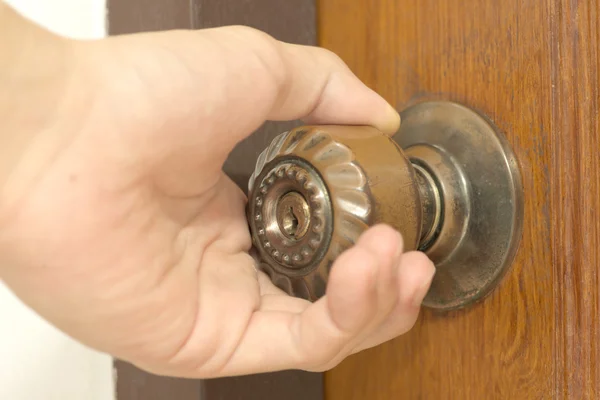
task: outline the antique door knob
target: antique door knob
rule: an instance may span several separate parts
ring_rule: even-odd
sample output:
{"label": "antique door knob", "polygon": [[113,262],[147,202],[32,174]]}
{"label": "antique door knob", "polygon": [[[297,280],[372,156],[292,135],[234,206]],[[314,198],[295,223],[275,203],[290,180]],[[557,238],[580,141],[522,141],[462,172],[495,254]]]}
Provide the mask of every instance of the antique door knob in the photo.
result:
{"label": "antique door knob", "polygon": [[418,249],[427,253],[434,262],[438,271],[424,302],[425,306],[443,310],[459,308],[485,296],[494,288],[514,258],[520,239],[523,208],[520,174],[515,158],[506,141],[486,118],[459,104],[448,102],[426,102],[411,107],[401,113],[402,127],[392,138],[373,128],[361,126],[304,126],[281,134],[261,153],[249,182],[248,219],[252,237],[262,268],[276,285],[295,296],[316,300],[324,294],[330,268],[337,256],[350,247],[367,228],[377,223],[387,223],[402,232],[406,250]]}

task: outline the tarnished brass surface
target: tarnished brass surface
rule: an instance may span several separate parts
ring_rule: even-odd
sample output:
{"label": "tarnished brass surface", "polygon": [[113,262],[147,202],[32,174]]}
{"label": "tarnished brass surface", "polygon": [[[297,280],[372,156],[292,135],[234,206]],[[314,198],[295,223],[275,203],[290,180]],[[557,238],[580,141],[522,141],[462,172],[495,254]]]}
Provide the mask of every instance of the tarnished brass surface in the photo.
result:
{"label": "tarnished brass surface", "polygon": [[513,261],[522,233],[523,205],[523,192],[520,173],[516,159],[507,142],[488,119],[457,103],[440,101],[417,104],[401,112],[402,124],[394,138],[414,164],[425,168],[435,177],[442,199],[442,221],[437,238],[425,251],[435,264],[437,269],[431,288],[423,303],[426,307],[442,310],[460,308],[484,297],[492,291]]}
{"label": "tarnished brass surface", "polygon": [[[369,226],[379,222],[390,224],[402,233],[408,250],[417,248],[421,233],[422,211],[414,169],[397,144],[389,137],[371,127],[329,126],[300,127],[279,135],[259,157],[256,170],[249,182],[248,217],[253,240],[263,267],[276,285],[294,295],[313,300],[323,296],[332,263],[344,250],[348,249]],[[305,232],[295,236],[285,231],[294,224]],[[304,227],[304,218],[310,222]],[[308,216],[303,213],[307,206]]]}
{"label": "tarnished brass surface", "polygon": [[281,134],[261,154],[249,183],[248,219],[254,244],[261,260],[261,265],[276,285],[293,295],[315,300],[324,295],[330,268],[337,256],[350,247],[368,227],[380,222],[389,224],[402,233],[407,251],[417,249],[426,252],[439,269],[423,305],[437,309],[446,310],[464,306],[483,297],[490,292],[502,276],[514,257],[521,233],[522,195],[519,172],[515,159],[506,143],[487,119],[458,104],[446,102],[429,102],[413,106],[402,113],[402,126],[393,139],[370,127],[344,126],[306,126]]}

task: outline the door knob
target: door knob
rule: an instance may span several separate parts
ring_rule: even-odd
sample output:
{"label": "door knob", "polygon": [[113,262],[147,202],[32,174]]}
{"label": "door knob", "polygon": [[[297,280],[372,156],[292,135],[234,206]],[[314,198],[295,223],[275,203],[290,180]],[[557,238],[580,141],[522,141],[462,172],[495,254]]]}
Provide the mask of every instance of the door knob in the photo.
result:
{"label": "door knob", "polygon": [[249,183],[248,220],[254,246],[262,268],[276,285],[290,294],[313,301],[324,295],[330,269],[334,260],[354,243],[365,230],[377,223],[387,223],[402,233],[406,250],[423,250],[436,265],[437,272],[423,306],[441,310],[456,309],[477,301],[491,292],[501,279],[514,258],[521,237],[523,198],[519,168],[508,143],[488,119],[466,107],[452,102],[423,102],[401,112],[402,126],[392,138],[373,128],[362,126],[304,126],[278,135],[259,156]]}

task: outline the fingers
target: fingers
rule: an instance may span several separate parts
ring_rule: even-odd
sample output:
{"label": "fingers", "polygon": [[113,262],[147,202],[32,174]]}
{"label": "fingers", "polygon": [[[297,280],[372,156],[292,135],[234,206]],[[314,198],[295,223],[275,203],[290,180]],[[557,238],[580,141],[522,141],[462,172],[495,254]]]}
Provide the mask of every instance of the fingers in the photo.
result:
{"label": "fingers", "polygon": [[271,294],[262,296],[260,310],[263,311],[282,311],[292,313],[301,313],[307,309],[311,304],[311,303],[306,300],[286,295],[278,295]]}
{"label": "fingers", "polygon": [[431,281],[435,273],[435,268],[433,264],[423,253],[417,252],[411,252],[403,255],[398,269],[398,273],[394,282],[397,288],[398,296],[395,306],[392,312],[388,314],[384,322],[368,337],[354,349],[354,353],[373,347],[393,339],[407,332],[413,326],[417,319],[421,304],[430,287]]}
{"label": "fingers", "polygon": [[281,297],[275,294],[268,294],[266,302],[260,311],[254,313],[238,347],[226,364],[217,371],[200,371],[204,377],[211,374],[224,375],[233,375],[289,369],[301,369],[319,371],[331,368],[353,352],[392,337],[412,326],[418,311],[418,304],[429,284],[431,277],[430,265],[412,253],[404,260],[400,235],[388,227],[381,226],[372,228],[363,235],[355,246],[341,255],[336,261],[331,271],[326,296],[311,305],[294,301],[288,304],[285,296]]}
{"label": "fingers", "polygon": [[[398,113],[378,95],[362,83],[336,55],[324,49],[313,47],[294,45],[280,42],[262,32],[247,27],[238,26],[213,29],[202,32],[216,47],[208,46],[228,68],[226,90],[218,99],[213,95],[213,99],[220,101],[227,112],[233,108],[239,113],[236,123],[245,124],[244,119],[255,118],[254,124],[261,124],[265,120],[291,120],[305,118],[313,122],[373,125],[385,132],[392,133],[397,130],[399,123]],[[200,59],[188,59],[192,63],[206,63],[206,57],[213,58],[209,54],[202,54]],[[190,37],[189,47],[195,45]]]}
{"label": "fingers", "polygon": [[[285,311],[260,311],[254,313],[239,345],[227,363],[219,371],[200,369],[199,374],[204,377],[211,377],[211,374],[224,375],[233,375],[281,370],[294,368],[311,369],[337,357],[340,353],[362,328],[369,323],[371,314],[375,312],[377,307],[377,277],[380,266],[378,257],[368,250],[360,246],[356,246],[339,257],[334,268],[340,269],[339,278],[348,275],[349,279],[334,279],[330,280],[335,297],[333,304],[335,311],[330,310],[330,303],[326,295],[300,313]],[[350,304],[344,304],[344,300],[350,301]]]}
{"label": "fingers", "polygon": [[258,279],[260,290],[261,296],[270,295],[279,295],[283,296],[287,295],[283,290],[274,285],[266,273],[262,271],[258,271]]}
{"label": "fingers", "polygon": [[359,81],[339,58],[330,52],[320,48],[286,44],[252,28],[235,26],[195,31],[176,31],[116,37],[110,39],[112,57],[133,68],[133,72],[123,78],[123,70],[115,71],[119,80],[127,79],[127,85],[119,84],[120,95],[135,82],[140,82],[150,92],[146,98],[150,112],[168,117],[168,121],[161,121],[154,125],[166,122],[177,129],[166,130],[166,146],[181,148],[184,142],[197,151],[202,136],[209,137],[211,156],[217,152],[224,159],[235,144],[258,128],[266,120],[286,120],[305,119],[312,123],[372,125],[387,133],[394,133],[399,127],[399,115],[386,101]]}
{"label": "fingers", "polygon": [[378,317],[390,311],[396,299],[396,292],[394,283],[399,259],[402,252],[402,240],[399,234],[387,226],[375,226],[362,235],[355,247],[356,251],[365,252],[365,257],[374,260],[376,267],[370,272],[378,274],[373,280],[373,288],[362,297],[347,289],[355,281],[362,278],[355,275],[359,264],[367,262],[356,258],[356,254],[348,252],[338,259],[331,271],[327,291],[327,297],[332,318],[339,327],[346,327],[359,326],[357,315],[361,311],[367,314],[371,321],[376,321]]}
{"label": "fingers", "polygon": [[328,124],[368,125],[374,126],[385,133],[391,134],[396,132],[399,126],[400,118],[396,110],[377,94],[366,86],[356,77],[339,57],[333,53],[321,48],[292,45],[275,42],[278,48],[285,66],[287,82],[283,82],[284,91],[279,90],[279,94],[268,115],[268,119],[281,120],[304,119],[307,123],[317,124],[321,123]]}

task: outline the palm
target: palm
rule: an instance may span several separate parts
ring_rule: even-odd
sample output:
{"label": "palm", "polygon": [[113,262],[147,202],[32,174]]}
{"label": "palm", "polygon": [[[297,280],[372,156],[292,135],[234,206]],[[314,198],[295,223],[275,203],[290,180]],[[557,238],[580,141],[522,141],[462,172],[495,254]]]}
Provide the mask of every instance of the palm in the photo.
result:
{"label": "palm", "polygon": [[314,304],[284,295],[256,270],[249,252],[251,242],[244,213],[245,196],[220,170],[232,147],[267,119],[282,120],[306,117],[310,121],[327,123],[372,124],[389,133],[397,129],[397,121],[384,101],[362,85],[339,60],[324,51],[280,44],[253,30],[231,28],[194,33],[172,33],[120,38],[92,44],[77,44],[79,72],[70,81],[71,96],[61,105],[70,117],[60,121],[36,144],[47,153],[15,171],[17,183],[1,217],[0,243],[10,263],[21,266],[5,279],[26,302],[55,324],[83,342],[156,372],[170,375],[206,377],[293,368],[320,370],[333,366],[350,354],[394,337],[412,327],[433,272],[430,263],[419,252],[402,255],[400,235],[383,226],[368,231],[355,247],[339,258],[332,270],[326,296]]}

